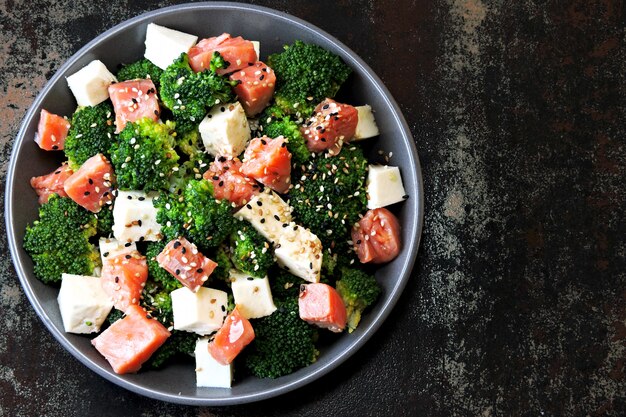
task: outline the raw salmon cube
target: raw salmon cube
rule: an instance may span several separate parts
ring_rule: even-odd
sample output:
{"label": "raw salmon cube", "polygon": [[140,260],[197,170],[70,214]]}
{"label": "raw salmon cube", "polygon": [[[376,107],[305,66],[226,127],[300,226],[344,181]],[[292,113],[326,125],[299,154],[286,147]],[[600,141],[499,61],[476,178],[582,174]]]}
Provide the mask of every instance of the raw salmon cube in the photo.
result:
{"label": "raw salmon cube", "polygon": [[215,360],[222,365],[229,365],[243,349],[246,346],[254,340],[255,334],[251,324],[246,318],[241,315],[237,307],[226,317],[224,323],[208,346],[209,351]]}
{"label": "raw salmon cube", "polygon": [[115,177],[112,165],[102,154],[97,154],[84,162],[82,166],[67,179],[64,184],[64,189],[68,196],[78,204],[86,209],[95,213],[99,212],[105,204],[109,204],[113,199],[113,186],[115,182]]}
{"label": "raw salmon cube", "polygon": [[50,195],[54,193],[59,195],[61,197],[66,197],[68,196],[64,189],[64,182],[74,173],[67,163],[63,163],[60,167],[56,169],[49,174],[31,178],[30,182],[31,186],[35,191],[39,198],[39,204],[43,204],[47,202]]}
{"label": "raw salmon cube", "polygon": [[344,303],[337,291],[332,287],[323,283],[315,283],[311,284],[302,284],[299,296],[299,314],[301,319],[322,328],[326,328],[334,332],[341,332],[346,326],[347,315]]}
{"label": "raw salmon cube", "polygon": [[170,332],[159,322],[155,319],[151,318],[145,310],[137,305],[129,306],[124,318],[117,321],[101,334],[92,340],[92,344],[106,359],[117,374],[123,374],[137,372],[150,357],[170,336]]}
{"label": "raw salmon cube", "polygon": [[108,91],[113,104],[116,117],[116,133],[121,132],[128,122],[134,122],[145,117],[155,121],[159,120],[160,111],[155,86],[152,80],[146,79],[140,79],[138,80],[131,80],[113,84],[108,87]]}
{"label": "raw salmon cube", "polygon": [[65,141],[67,137],[70,126],[70,122],[61,116],[51,113],[44,109],[42,109],[38,126],[38,130],[35,137],[35,141],[41,149],[48,150],[63,150]]}
{"label": "raw salmon cube", "polygon": [[276,77],[273,70],[264,63],[259,61],[252,65],[235,72],[229,76],[231,80],[241,81],[234,89],[248,117],[252,117],[258,114],[267,106],[273,95],[276,81]]}
{"label": "raw salmon cube", "polygon": [[170,241],[156,258],[157,261],[162,268],[166,270],[193,292],[197,292],[200,287],[205,283],[213,271],[217,267],[217,263],[206,257],[198,251],[197,247],[182,236],[181,238]]}

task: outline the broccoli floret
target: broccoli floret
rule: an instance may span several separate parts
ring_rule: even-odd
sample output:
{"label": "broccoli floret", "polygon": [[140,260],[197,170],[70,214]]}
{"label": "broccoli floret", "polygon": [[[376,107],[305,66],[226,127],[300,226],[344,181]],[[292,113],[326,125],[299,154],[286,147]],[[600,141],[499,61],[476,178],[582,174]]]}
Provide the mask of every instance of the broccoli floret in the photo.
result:
{"label": "broccoli floret", "polygon": [[230,252],[227,244],[222,244],[217,248],[213,251],[208,254],[209,258],[215,261],[217,265],[210,277],[211,279],[215,279],[223,282],[230,285],[230,278],[229,271],[233,266],[230,259]]}
{"label": "broccoli floret", "polygon": [[297,40],[294,44],[285,46],[283,52],[268,56],[268,65],[275,71],[276,77],[275,102],[285,113],[290,114],[300,113],[301,117],[309,117],[313,112],[315,106],[326,98],[333,98],[352,71],[337,55],[315,44],[308,44]]}
{"label": "broccoli floret", "polygon": [[352,332],[358,325],[360,321],[362,313],[367,307],[374,303],[381,293],[381,287],[373,276],[368,274],[361,270],[353,268],[341,268],[341,278],[336,283],[336,288],[338,292],[343,300],[347,310],[347,323],[349,332]]}
{"label": "broccoli floret", "polygon": [[311,158],[311,152],[307,149],[305,139],[299,129],[299,125],[286,116],[280,117],[270,117],[271,111],[266,114],[262,115],[260,119],[263,128],[261,133],[271,138],[275,138],[282,135],[287,139],[287,148],[292,155],[292,164],[297,165],[305,164]]}
{"label": "broccoli floret", "polygon": [[23,247],[30,254],[34,263],[34,270],[35,276],[45,283],[61,282],[62,273],[82,275],[91,275],[94,269],[100,266],[100,256],[96,248],[89,242],[89,238],[96,234],[97,222],[96,215],[86,210],[68,198],[63,198],[53,193],[48,201],[39,208],[39,218],[26,228]]}
{"label": "broccoli floret", "polygon": [[176,138],[176,144],[181,153],[186,155],[192,159],[197,159],[200,154],[205,154],[205,151],[201,136],[198,129],[194,128],[181,134],[177,133]]}
{"label": "broccoli floret", "polygon": [[315,346],[315,342],[317,338],[317,330],[299,318],[297,296],[277,303],[277,310],[269,316],[251,320],[252,325],[255,331],[255,340],[244,350],[243,359],[245,366],[250,373],[261,378],[275,378],[289,374],[316,361],[319,353]]}
{"label": "broccoli floret", "polygon": [[225,67],[225,62],[217,52],[213,56],[210,69],[195,74],[189,64],[188,54],[184,53],[169,66],[165,70],[160,78],[161,87],[160,94],[164,106],[171,110],[177,126],[177,133],[182,134],[196,128],[212,106],[219,103],[227,103],[235,99],[232,89],[239,82],[231,81],[226,77],[216,74],[215,70]]}
{"label": "broccoli floret", "polygon": [[197,334],[189,332],[173,330],[170,337],[165,342],[150,358],[147,362],[142,365],[142,369],[159,369],[176,357],[185,357],[190,358],[193,356],[198,336]]}
{"label": "broccoli floret", "polygon": [[163,70],[145,58],[129,64],[123,65],[116,75],[117,78],[120,82],[128,80],[141,79],[151,79],[158,91],[160,84],[160,78],[163,72]]}
{"label": "broccoli floret", "polygon": [[152,317],[156,318],[160,322],[166,327],[173,325],[173,313],[171,297],[168,291],[164,289],[161,283],[151,280],[147,280],[143,290],[141,298],[140,305],[148,311]]}
{"label": "broccoli floret", "polygon": [[232,215],[230,203],[225,200],[217,200],[213,195],[213,188],[212,183],[203,179],[199,180],[191,179],[187,184],[181,196],[169,193],[164,193],[158,198],[154,200],[154,204],[157,209],[157,220],[162,226],[161,232],[168,241],[184,235],[191,242],[196,244],[202,252],[218,247],[227,238],[233,230],[236,220]]}
{"label": "broccoli floret", "polygon": [[160,241],[158,242],[148,242],[146,248],[146,256],[148,267],[149,277],[157,283],[162,289],[168,293],[183,286],[180,281],[167,271],[161,267],[156,260],[156,258],[166,246],[166,242]]}
{"label": "broccoli floret", "polygon": [[101,211],[96,214],[97,220],[97,235],[106,237],[111,235],[114,221],[113,218],[113,205],[107,205],[102,207]]}
{"label": "broccoli floret", "polygon": [[329,249],[334,253],[348,253],[348,242],[352,225],[359,219],[359,214],[365,213],[367,209],[366,188],[366,178],[368,162],[360,148],[356,145],[344,146],[338,155],[333,156],[323,155],[311,160],[303,167],[297,167],[296,171],[292,176],[295,186],[289,192],[290,204],[294,209],[293,213],[297,220],[319,237],[325,249]]}
{"label": "broccoli floret", "polygon": [[144,118],[134,122],[129,122],[119,135],[119,139],[111,147],[111,161],[115,169],[119,188],[125,190],[137,190],[154,191],[168,188],[169,178],[177,164],[179,157],[174,148],[175,140],[172,135],[173,127],[170,123],[162,124],[148,118]]}
{"label": "broccoli floret", "polygon": [[114,114],[112,105],[108,100],[95,106],[81,107],[73,114],[69,131],[64,146],[64,151],[69,163],[70,168],[76,170],[88,159],[96,154],[100,153],[109,159],[109,150],[112,143],[114,143],[115,133]]}
{"label": "broccoli floret", "polygon": [[231,235],[230,240],[231,260],[236,269],[255,277],[265,277],[269,268],[274,262],[274,258],[269,244],[261,234],[247,221],[238,221],[237,226]]}
{"label": "broccoli floret", "polygon": [[115,308],[113,308],[107,317],[106,321],[107,321],[109,325],[124,317],[124,312]]}
{"label": "broccoli floret", "polygon": [[283,301],[287,299],[299,297],[300,285],[307,282],[280,268],[273,268],[268,272],[268,276],[270,283],[270,288],[274,301]]}

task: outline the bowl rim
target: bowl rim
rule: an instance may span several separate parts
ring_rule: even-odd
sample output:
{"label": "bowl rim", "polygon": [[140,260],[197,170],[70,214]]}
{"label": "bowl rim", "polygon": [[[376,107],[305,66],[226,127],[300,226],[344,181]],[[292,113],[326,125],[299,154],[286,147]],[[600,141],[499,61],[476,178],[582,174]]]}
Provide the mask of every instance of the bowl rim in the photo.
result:
{"label": "bowl rim", "polygon": [[[325,375],[352,356],[380,327],[395,306],[407,283],[415,263],[423,229],[424,197],[422,172],[415,143],[409,127],[393,97],[380,79],[364,61],[347,46],[320,28],[295,16],[267,7],[231,2],[201,2],[175,5],[146,12],[117,24],[99,35],[82,47],[61,65],[35,99],[26,113],[15,138],[7,171],[5,197],[5,219],[10,253],[23,290],[38,315],[55,339],[71,354],[95,373],[115,384],[135,393],[151,398],[174,403],[189,405],[218,406],[240,404],[263,400],[283,394],[303,386]],[[25,139],[26,131],[41,103],[66,70],[93,48],[119,32],[138,23],[148,22],[163,15],[192,9],[215,10],[232,10],[244,12],[252,12],[286,21],[304,31],[312,32],[350,57],[352,67],[357,66],[360,72],[382,97],[394,120],[401,127],[402,137],[409,147],[409,165],[414,171],[417,195],[415,196],[417,212],[413,223],[415,232],[411,234],[411,241],[402,243],[408,253],[396,283],[384,304],[378,306],[376,315],[366,329],[356,337],[337,355],[328,359],[324,365],[309,371],[297,379],[248,394],[216,398],[163,393],[125,379],[98,365],[69,343],[64,333],[56,328],[47,314],[28,281],[28,274],[19,259],[20,246],[15,236],[13,205],[15,176],[19,151]]]}

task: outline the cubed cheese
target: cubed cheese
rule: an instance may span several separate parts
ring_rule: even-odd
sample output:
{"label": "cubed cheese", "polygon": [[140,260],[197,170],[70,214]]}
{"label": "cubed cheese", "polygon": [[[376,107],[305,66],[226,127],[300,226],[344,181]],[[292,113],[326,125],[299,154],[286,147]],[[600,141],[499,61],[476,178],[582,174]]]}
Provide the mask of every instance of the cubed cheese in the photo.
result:
{"label": "cubed cheese", "polygon": [[226,312],[228,301],[226,292],[205,287],[202,287],[195,293],[185,287],[170,292],[172,302],[172,306],[174,322],[174,329],[192,332],[202,335],[207,335],[219,329],[222,325],[223,321],[227,314]]}
{"label": "cubed cheese", "polygon": [[205,387],[230,388],[232,380],[232,364],[227,365],[223,365],[217,362],[209,352],[208,348],[209,338],[202,338],[197,341],[195,349],[196,375],[197,387]]}
{"label": "cubed cheese", "polygon": [[147,25],[145,44],[146,48],[144,57],[162,69],[165,69],[184,52],[188,52],[190,48],[196,44],[199,37],[151,23]]}
{"label": "cubed cheese", "polygon": [[130,253],[138,250],[134,242],[121,242],[113,238],[99,238],[99,250],[101,255],[102,263],[105,264],[105,258],[109,257],[113,257],[120,254],[125,253]]}
{"label": "cubed cheese", "polygon": [[100,278],[95,277],[67,274],[63,273],[61,287],[57,298],[65,331],[72,333],[89,333],[98,332],[113,306],[113,302],[107,295],[102,288],[101,282]]}
{"label": "cubed cheese", "polygon": [[229,273],[234,300],[241,314],[247,319],[264,317],[273,313],[276,309],[273,300],[268,279],[267,277],[261,278],[256,278],[237,270],[231,269]]}
{"label": "cubed cheese", "polygon": [[257,59],[260,60],[261,60],[260,51],[260,42],[258,41],[251,41],[252,43],[257,56]]}
{"label": "cubed cheese", "polygon": [[378,208],[387,206],[404,200],[406,195],[399,169],[398,167],[388,166],[370,165],[369,167],[367,183],[368,209]]}
{"label": "cubed cheese", "polygon": [[358,121],[353,139],[354,140],[360,140],[370,138],[379,135],[379,130],[377,125],[372,111],[371,106],[367,105],[355,107],[358,113]]}
{"label": "cubed cheese", "polygon": [[119,191],[114,203],[113,216],[114,221],[113,230],[113,234],[116,239],[124,243],[144,240],[147,241],[157,241],[162,239],[160,232],[161,226],[156,219],[157,211],[153,204],[153,199],[159,194],[154,192],[146,193],[142,191]]}
{"label": "cubed cheese", "polygon": [[231,157],[235,157],[242,153],[251,137],[250,130],[244,109],[239,102],[215,105],[200,123],[199,129],[206,151],[211,154]]}
{"label": "cubed cheese", "polygon": [[108,87],[110,84],[117,81],[115,77],[100,60],[95,60],[77,72],[67,77],[67,82],[69,87],[76,99],[78,106],[94,106],[108,99],[109,98]]}
{"label": "cubed cheese", "polygon": [[254,228],[270,242],[277,242],[279,237],[284,232],[283,224],[290,223],[292,219],[291,208],[282,198],[272,191],[260,193],[256,196],[247,204],[242,207],[234,216],[240,219],[244,219],[251,223]]}
{"label": "cubed cheese", "polygon": [[275,250],[275,254],[277,261],[280,266],[294,275],[310,282],[319,282],[322,262],[322,245],[318,237],[309,230],[291,223],[279,237]]}

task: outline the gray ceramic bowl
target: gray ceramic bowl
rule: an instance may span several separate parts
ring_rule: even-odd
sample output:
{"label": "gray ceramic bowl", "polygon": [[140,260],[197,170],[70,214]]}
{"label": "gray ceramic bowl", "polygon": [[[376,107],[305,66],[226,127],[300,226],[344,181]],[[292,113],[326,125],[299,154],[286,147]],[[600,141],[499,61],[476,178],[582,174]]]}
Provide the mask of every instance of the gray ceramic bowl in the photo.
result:
{"label": "gray ceramic bowl", "polygon": [[[89,368],[115,384],[149,397],[171,402],[199,405],[223,405],[250,402],[272,397],[302,386],[328,373],[348,358],[373,335],[390,313],[410,276],[418,248],[423,219],[423,196],[421,172],[415,146],[409,129],[395,102],[380,80],[364,62],[344,45],[323,31],[295,17],[269,9],[232,3],[197,3],[161,9],[129,20],[105,32],[81,49],[62,66],[39,95],[26,115],[15,142],[7,176],[6,199],[6,222],[11,251],[16,269],[25,292],[36,311],[52,334],[68,351]],[[134,375],[116,375],[105,360],[90,344],[90,337],[64,333],[56,298],[58,289],[43,284],[34,277],[32,261],[22,248],[25,226],[37,218],[37,199],[29,184],[30,177],[50,172],[57,166],[61,157],[55,158],[38,148],[33,141],[40,111],[43,107],[56,114],[70,115],[75,108],[75,102],[64,79],[94,59],[100,59],[111,69],[124,62],[131,62],[143,56],[146,25],[152,22],[204,37],[227,32],[260,41],[262,59],[297,39],[318,44],[338,54],[355,72],[342,90],[339,100],[357,105],[368,103],[374,108],[381,135],[366,145],[372,161],[380,159],[377,151],[393,152],[392,163],[401,167],[405,186],[410,197],[407,201],[393,207],[402,224],[403,250],[397,259],[377,270],[376,277],[384,288],[383,294],[372,310],[367,313],[355,333],[343,335],[330,344],[322,347],[319,359],[316,363],[295,373],[275,380],[250,378],[236,381],[232,389],[196,388],[193,365],[181,364],[169,366],[160,371],[140,372]]]}

